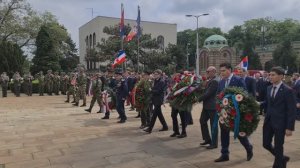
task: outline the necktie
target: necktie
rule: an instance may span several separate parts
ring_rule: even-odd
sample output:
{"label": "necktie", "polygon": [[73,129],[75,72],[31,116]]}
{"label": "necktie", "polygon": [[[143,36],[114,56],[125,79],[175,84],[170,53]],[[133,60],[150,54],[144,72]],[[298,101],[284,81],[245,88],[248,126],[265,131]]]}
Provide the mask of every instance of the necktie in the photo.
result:
{"label": "necktie", "polygon": [[225,85],[225,89],[229,84],[229,79],[226,79]]}
{"label": "necktie", "polygon": [[273,87],[272,96],[270,97],[274,99],[275,97],[275,93],[276,87]]}

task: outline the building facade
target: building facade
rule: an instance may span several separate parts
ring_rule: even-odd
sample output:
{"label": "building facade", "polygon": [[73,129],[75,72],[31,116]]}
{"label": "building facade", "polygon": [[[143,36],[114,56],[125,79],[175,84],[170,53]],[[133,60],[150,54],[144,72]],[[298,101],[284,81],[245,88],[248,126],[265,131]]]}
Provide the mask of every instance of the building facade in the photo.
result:
{"label": "building facade", "polygon": [[240,63],[240,59],[238,55],[237,57],[236,49],[228,46],[228,43],[226,38],[220,35],[213,35],[209,37],[204,41],[204,46],[200,49],[199,54],[199,66],[200,74],[204,74],[206,70],[209,66],[214,66],[218,69],[219,69],[219,65],[224,62],[230,62],[233,67]]}
{"label": "building facade", "polygon": [[[86,59],[87,49],[95,48],[98,43],[101,43],[101,38],[107,39],[108,35],[103,32],[104,27],[109,26],[114,26],[119,24],[120,18],[107,17],[103,16],[98,16],[93,19],[79,28],[79,47],[80,63],[84,65],[88,69],[98,69],[101,63],[93,61]],[[177,25],[175,24],[163,23],[155,22],[141,21],[141,28],[143,34],[151,34],[152,38],[156,38],[159,43],[161,50],[168,46],[168,44],[177,44]],[[136,25],[136,20],[125,19],[124,22],[125,26],[129,24],[132,27]]]}

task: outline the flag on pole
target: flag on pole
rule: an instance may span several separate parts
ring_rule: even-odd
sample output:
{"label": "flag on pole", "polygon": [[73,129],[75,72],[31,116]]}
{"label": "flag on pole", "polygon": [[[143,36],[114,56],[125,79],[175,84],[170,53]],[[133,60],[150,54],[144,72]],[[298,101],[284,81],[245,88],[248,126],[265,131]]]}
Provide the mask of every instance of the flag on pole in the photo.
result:
{"label": "flag on pole", "polygon": [[116,65],[117,65],[121,64],[126,61],[126,54],[124,50],[120,50],[117,57],[116,57],[112,66],[113,69]]}
{"label": "flag on pole", "polygon": [[120,26],[120,37],[123,38],[125,33],[124,20],[124,7],[122,2],[121,7],[121,11]]}
{"label": "flag on pole", "polygon": [[242,69],[248,70],[248,56],[245,56],[242,60],[238,65],[237,67],[244,68]]}
{"label": "flag on pole", "polygon": [[125,41],[129,42],[130,41],[136,36],[138,37],[136,38],[140,38],[141,34],[141,30],[140,23],[141,20],[140,15],[140,8],[138,5],[138,14],[136,22],[136,25],[134,26],[126,37]]}

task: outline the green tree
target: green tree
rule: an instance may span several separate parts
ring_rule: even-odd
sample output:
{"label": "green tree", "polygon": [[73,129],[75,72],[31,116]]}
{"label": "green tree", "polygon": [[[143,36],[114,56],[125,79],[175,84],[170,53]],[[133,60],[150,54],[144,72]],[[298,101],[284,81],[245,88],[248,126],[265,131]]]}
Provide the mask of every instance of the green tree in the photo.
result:
{"label": "green tree", "polygon": [[11,75],[15,72],[18,71],[21,73],[23,73],[23,64],[26,59],[26,56],[23,55],[23,52],[20,47],[16,44],[11,42],[3,41],[1,42],[0,43],[0,72],[6,72],[10,75]]}
{"label": "green tree", "polygon": [[74,70],[79,63],[79,56],[77,54],[78,51],[77,50],[76,45],[70,37],[68,37],[64,46],[66,47],[64,51],[63,56],[60,60],[60,64],[62,71],[66,72],[70,72],[70,71]]}
{"label": "green tree", "polygon": [[296,72],[297,70],[297,55],[293,48],[290,40],[285,40],[277,46],[277,47],[273,53],[273,58],[275,65],[282,66],[283,68],[287,68],[288,66],[288,73]]}

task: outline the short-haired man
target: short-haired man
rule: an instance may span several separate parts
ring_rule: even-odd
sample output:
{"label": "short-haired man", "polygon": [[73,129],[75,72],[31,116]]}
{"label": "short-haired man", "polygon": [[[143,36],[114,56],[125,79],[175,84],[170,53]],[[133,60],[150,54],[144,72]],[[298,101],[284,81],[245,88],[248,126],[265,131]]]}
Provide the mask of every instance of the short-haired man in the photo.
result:
{"label": "short-haired man", "polygon": [[[241,78],[235,75],[233,75],[232,71],[232,67],[230,63],[224,63],[220,64],[220,72],[222,79],[219,83],[218,89],[218,93],[219,92],[223,91],[226,87],[240,87],[246,90],[246,86],[244,80]],[[228,161],[229,159],[229,149],[228,151],[230,140],[230,130],[221,127],[221,144],[222,148],[221,151],[222,155],[217,159],[216,158],[215,162],[221,162]],[[253,156],[253,147],[250,143],[247,136],[241,137],[243,136],[238,136],[239,142],[243,145],[247,152],[247,161],[251,160]]]}
{"label": "short-haired man", "polygon": [[[270,74],[270,80],[272,85],[268,87],[267,92],[267,97],[265,102],[267,106],[267,111],[265,115],[265,118],[263,126],[263,147],[269,151],[275,156],[275,160],[272,168],[286,168],[286,165],[289,160],[289,157],[283,155],[283,147],[285,136],[291,136],[294,130],[295,122],[296,106],[296,102],[295,97],[291,88],[282,82],[284,75],[284,69],[280,67],[272,67]],[[274,146],[271,144],[274,136]]]}

